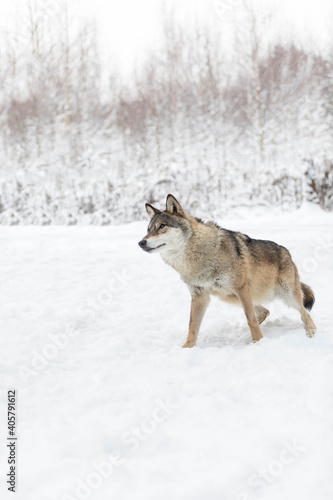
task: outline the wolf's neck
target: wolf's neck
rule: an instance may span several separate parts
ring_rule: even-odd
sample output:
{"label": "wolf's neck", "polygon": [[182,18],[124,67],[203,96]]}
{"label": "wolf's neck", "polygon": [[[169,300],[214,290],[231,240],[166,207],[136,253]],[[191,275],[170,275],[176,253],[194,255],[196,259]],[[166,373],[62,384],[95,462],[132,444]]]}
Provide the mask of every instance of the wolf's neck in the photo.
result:
{"label": "wolf's neck", "polygon": [[180,248],[170,249],[160,253],[163,260],[181,274],[183,274],[183,273],[187,267],[186,264],[186,244],[185,244]]}

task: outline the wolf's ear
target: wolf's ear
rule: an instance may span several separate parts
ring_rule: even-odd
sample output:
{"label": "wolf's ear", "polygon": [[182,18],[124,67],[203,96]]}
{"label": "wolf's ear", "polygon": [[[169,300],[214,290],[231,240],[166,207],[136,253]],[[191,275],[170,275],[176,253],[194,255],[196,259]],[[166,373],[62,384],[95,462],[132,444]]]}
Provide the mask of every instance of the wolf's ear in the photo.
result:
{"label": "wolf's ear", "polygon": [[167,196],[166,203],[166,210],[168,213],[175,214],[183,215],[185,213],[184,212],[181,206],[174,196],[170,194]]}
{"label": "wolf's ear", "polygon": [[146,210],[151,220],[156,214],[161,213],[160,210],[157,209],[153,207],[153,206],[148,203],[145,204]]}

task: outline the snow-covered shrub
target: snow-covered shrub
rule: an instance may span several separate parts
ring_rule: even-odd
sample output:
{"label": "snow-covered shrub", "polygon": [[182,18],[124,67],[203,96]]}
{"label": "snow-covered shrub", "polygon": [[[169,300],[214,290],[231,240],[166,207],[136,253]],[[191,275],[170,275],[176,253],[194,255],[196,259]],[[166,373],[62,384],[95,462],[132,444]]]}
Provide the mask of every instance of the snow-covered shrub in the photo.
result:
{"label": "snow-covered shrub", "polygon": [[[247,29],[242,30],[237,40],[237,53],[226,53],[221,42],[221,33],[198,26],[194,32],[166,18],[163,34],[165,38],[160,50],[149,55],[132,81],[124,82],[117,73],[102,68],[94,26],[86,27],[73,38],[66,31],[67,27],[43,18],[43,30],[39,31],[38,48],[34,37],[27,36],[27,43],[3,51],[0,72],[0,154],[2,160],[0,174],[0,224],[92,224],[105,225],[142,219],[145,215],[144,201],[163,205],[168,192],[175,194],[188,209],[202,217],[220,217],[239,206],[278,206],[286,210],[295,210],[306,200],[317,203],[326,210],[333,210],[332,155],[333,133],[332,55],[319,55],[295,46],[277,44],[268,50],[257,32],[246,38]],[[55,46],[52,41],[60,38],[60,43]]]}

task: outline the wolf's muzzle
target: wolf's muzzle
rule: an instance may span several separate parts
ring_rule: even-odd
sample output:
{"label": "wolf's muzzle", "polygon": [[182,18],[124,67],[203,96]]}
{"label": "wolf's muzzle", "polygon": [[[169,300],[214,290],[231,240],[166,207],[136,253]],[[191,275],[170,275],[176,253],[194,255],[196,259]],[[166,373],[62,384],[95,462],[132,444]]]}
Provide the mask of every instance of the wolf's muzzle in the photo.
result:
{"label": "wolf's muzzle", "polygon": [[146,249],[147,244],[147,240],[146,240],[142,239],[144,240],[139,241],[138,245],[141,247],[139,248]]}
{"label": "wolf's muzzle", "polygon": [[143,239],[138,244],[143,250],[147,252],[151,252],[157,249],[163,247],[161,246],[165,246],[165,243],[162,244],[156,247],[149,247],[147,244],[147,240]]}

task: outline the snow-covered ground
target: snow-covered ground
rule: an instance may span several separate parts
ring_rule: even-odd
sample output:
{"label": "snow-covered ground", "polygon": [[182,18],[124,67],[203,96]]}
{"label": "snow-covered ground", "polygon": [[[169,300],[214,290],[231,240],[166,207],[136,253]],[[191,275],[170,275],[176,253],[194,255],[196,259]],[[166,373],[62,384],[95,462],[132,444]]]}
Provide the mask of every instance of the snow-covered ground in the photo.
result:
{"label": "snow-covered ground", "polygon": [[0,227],[1,292],[1,450],[1,498],[13,498],[6,490],[7,454],[5,437],[7,389],[18,390],[18,477],[16,498],[20,500],[86,499],[111,500],[282,500],[330,500],[333,496],[332,368],[333,364],[333,216],[313,207],[305,207],[292,214],[267,215],[240,214],[233,220],[219,221],[223,226],[243,231],[254,237],[271,239],[288,247],[299,267],[302,280],[315,289],[316,301],[312,314],[318,330],[314,340],[305,335],[298,313],[277,302],[270,305],[271,315],[262,326],[264,339],[256,344],[250,344],[250,334],[242,310],[213,299],[205,317],[196,348],[180,349],[186,337],[190,302],[188,290],[175,271],[165,265],[159,256],[146,254],[136,244],[146,232],[146,222],[110,227]]}

